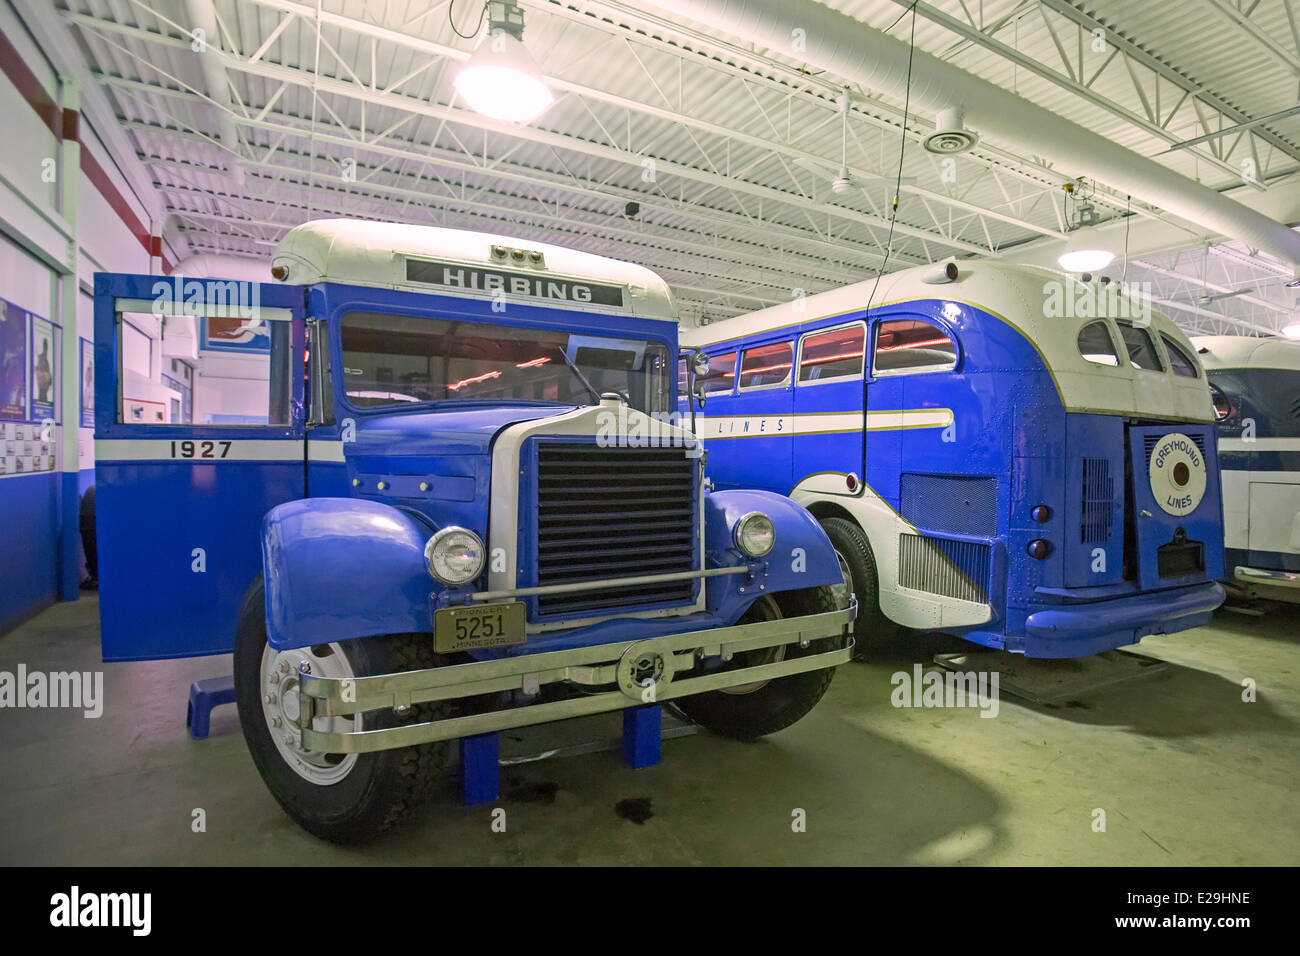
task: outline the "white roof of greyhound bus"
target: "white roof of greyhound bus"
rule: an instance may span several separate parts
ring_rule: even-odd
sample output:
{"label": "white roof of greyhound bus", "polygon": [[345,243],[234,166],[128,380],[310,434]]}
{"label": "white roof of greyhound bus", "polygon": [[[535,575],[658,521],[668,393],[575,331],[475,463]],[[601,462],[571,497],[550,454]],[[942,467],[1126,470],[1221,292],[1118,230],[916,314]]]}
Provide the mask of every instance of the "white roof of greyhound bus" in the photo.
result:
{"label": "white roof of greyhound bus", "polygon": [[[798,310],[794,301],[681,332],[682,347],[696,347],[863,309],[869,298],[874,306],[926,298],[971,305],[999,316],[1025,334],[1047,362],[1067,408],[1074,411],[1214,421],[1214,413],[1204,378],[1190,378],[1098,365],[1083,358],[1076,344],[1079,330],[1097,317],[1055,317],[1044,314],[1045,285],[1050,282],[1078,283],[1076,278],[1042,268],[982,259],[958,260],[958,280],[943,284],[926,284],[922,278],[936,270],[936,265],[919,266],[882,276],[873,296],[874,278],[805,298]],[[1149,327],[1180,343],[1189,355],[1195,352],[1185,334],[1167,317],[1152,308]]]}
{"label": "white roof of greyhound bus", "polygon": [[1268,368],[1300,370],[1300,343],[1283,338],[1236,336],[1201,336],[1190,339],[1199,352],[1198,356],[1207,368]]}
{"label": "white roof of greyhound bus", "polygon": [[[495,244],[543,252],[546,269],[525,268],[526,272],[622,286],[627,290],[628,313],[637,317],[677,321],[675,302],[666,281],[644,266],[554,245],[497,234],[422,225],[347,219],[322,219],[306,222],[289,230],[279,241],[271,262],[290,266],[288,281],[302,285],[319,281],[333,281],[388,288],[429,292],[429,284],[407,281],[402,270],[403,257],[409,256],[467,265],[499,268],[512,266],[490,258],[490,247]],[[602,306],[582,306],[569,302],[562,307],[584,311],[602,311]]]}

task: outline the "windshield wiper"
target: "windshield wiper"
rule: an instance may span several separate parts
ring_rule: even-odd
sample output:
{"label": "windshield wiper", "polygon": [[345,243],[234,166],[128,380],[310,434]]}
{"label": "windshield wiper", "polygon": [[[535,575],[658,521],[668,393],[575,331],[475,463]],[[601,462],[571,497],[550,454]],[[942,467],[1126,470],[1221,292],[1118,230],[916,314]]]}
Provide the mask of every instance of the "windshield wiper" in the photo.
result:
{"label": "windshield wiper", "polygon": [[569,359],[563,346],[556,346],[557,350],[560,354],[565,364],[575,375],[593,398],[595,404],[599,405],[601,401],[601,396],[594,388],[590,382],[574,362]]}

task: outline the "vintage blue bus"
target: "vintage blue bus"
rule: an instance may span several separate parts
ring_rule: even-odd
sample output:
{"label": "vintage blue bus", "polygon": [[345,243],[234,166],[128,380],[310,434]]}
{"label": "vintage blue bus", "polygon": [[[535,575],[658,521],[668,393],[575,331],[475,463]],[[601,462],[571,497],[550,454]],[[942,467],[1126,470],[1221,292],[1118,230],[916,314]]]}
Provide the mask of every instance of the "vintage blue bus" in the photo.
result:
{"label": "vintage blue bus", "polygon": [[291,817],[315,834],[340,842],[367,840],[415,804],[446,765],[446,741],[575,716],[669,702],[693,721],[725,735],[749,739],[787,727],[814,706],[851,650],[852,603],[837,604],[841,576],[832,546],[815,519],[787,497],[754,490],[713,491],[704,480],[698,441],[671,423],[678,327],[671,292],[660,277],[642,267],[556,246],[439,228],[326,219],[294,227],[279,243],[270,267],[273,283],[98,273],[95,286],[96,526],[104,660],[141,660],[234,652],[235,689],[243,733],[263,780]]}
{"label": "vintage blue bus", "polygon": [[1235,336],[1206,336],[1191,339],[1207,372],[1220,422],[1218,444],[1224,499],[1226,584],[1246,597],[1300,603],[1300,343],[1284,339]]}
{"label": "vintage blue bus", "polygon": [[982,645],[1037,657],[1077,657],[1204,624],[1222,600],[1222,514],[1210,392],[1193,347],[1172,322],[1114,285],[991,261],[973,260],[909,269],[868,281],[683,332],[683,344],[704,351],[710,366],[694,384],[704,401],[695,411],[695,431],[707,446],[707,475],[720,488],[754,486],[790,495],[819,517],[836,547],[847,583],[859,599],[858,646],[897,626],[954,633]]}

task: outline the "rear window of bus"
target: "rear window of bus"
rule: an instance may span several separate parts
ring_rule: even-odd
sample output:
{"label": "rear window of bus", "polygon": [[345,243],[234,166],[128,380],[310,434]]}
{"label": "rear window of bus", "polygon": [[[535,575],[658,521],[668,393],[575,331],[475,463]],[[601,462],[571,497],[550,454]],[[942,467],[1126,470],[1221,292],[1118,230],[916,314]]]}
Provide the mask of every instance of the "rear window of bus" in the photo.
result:
{"label": "rear window of bus", "polygon": [[851,326],[811,333],[804,336],[801,342],[798,380],[800,384],[813,384],[849,378],[860,378],[863,372],[865,324],[859,323]]}
{"label": "rear window of bus", "polygon": [[745,349],[741,359],[739,386],[740,390],[777,387],[785,385],[789,382],[793,359],[793,343],[787,341]]}
{"label": "rear window of bus", "polygon": [[1195,363],[1179,345],[1167,335],[1161,333],[1161,338],[1167,352],[1173,373],[1177,376],[1192,378],[1199,378]]}
{"label": "rear window of bus", "polygon": [[1164,368],[1148,330],[1137,326],[1130,322],[1118,321],[1117,325],[1131,365],[1136,369],[1163,372]]}
{"label": "rear window of bus", "polygon": [[924,320],[908,318],[882,321],[877,330],[873,356],[873,372],[886,374],[919,371],[940,371],[954,368],[956,363],[956,345],[950,336],[938,326]]}
{"label": "rear window of bus", "polygon": [[1118,356],[1106,322],[1101,319],[1089,323],[1080,330],[1077,339],[1077,346],[1083,358],[1092,363],[1116,367],[1120,365]]}

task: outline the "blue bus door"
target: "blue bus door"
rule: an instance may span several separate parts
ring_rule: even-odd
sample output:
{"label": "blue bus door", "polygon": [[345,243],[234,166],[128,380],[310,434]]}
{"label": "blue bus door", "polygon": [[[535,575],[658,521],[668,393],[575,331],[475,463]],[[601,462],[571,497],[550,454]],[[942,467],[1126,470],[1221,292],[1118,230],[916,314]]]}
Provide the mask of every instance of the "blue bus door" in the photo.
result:
{"label": "blue bus door", "polygon": [[806,333],[801,337],[795,374],[792,487],[813,475],[829,473],[853,474],[862,480],[865,456],[865,387],[863,367],[865,323],[857,321],[842,326]]}
{"label": "blue bus door", "polygon": [[[305,496],[303,288],[208,279],[98,273],[95,278],[95,386],[96,513],[102,649],[105,661],[174,658],[231,651],[237,617],[244,595],[261,570],[260,523],[271,506]],[[189,407],[178,390],[189,389]]]}

